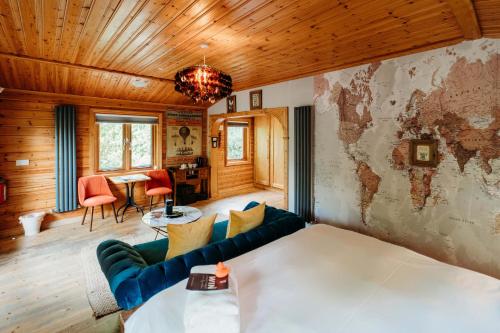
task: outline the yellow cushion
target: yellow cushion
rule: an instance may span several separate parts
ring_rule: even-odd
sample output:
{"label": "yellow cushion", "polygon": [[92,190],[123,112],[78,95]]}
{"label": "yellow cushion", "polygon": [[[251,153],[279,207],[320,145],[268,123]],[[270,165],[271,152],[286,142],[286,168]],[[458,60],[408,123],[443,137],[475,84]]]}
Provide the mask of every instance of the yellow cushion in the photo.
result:
{"label": "yellow cushion", "polygon": [[193,250],[204,246],[208,244],[212,236],[214,222],[216,218],[216,214],[204,217],[203,217],[195,222],[184,224],[168,224],[167,229],[169,241],[168,250],[166,256],[166,260],[189,252]]}
{"label": "yellow cushion", "polygon": [[249,209],[245,211],[236,211],[230,210],[230,215],[228,228],[226,238],[230,238],[236,236],[237,234],[246,232],[262,224],[264,219],[265,206],[265,202],[253,208]]}

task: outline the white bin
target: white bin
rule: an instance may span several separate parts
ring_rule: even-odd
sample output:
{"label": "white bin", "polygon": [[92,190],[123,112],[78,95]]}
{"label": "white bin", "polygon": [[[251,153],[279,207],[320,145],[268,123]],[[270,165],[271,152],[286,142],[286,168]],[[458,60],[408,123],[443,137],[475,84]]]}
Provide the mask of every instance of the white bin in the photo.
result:
{"label": "white bin", "polygon": [[40,231],[40,227],[42,222],[45,215],[45,212],[36,212],[21,216],[19,218],[20,223],[23,225],[25,236],[32,236],[38,234]]}

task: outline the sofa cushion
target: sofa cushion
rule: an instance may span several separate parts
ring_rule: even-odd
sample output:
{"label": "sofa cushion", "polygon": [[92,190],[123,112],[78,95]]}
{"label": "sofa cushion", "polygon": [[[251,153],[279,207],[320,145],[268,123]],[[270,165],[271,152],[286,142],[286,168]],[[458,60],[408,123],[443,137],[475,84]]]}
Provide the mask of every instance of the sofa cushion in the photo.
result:
{"label": "sofa cushion", "polygon": [[169,241],[169,247],[166,256],[166,260],[168,260],[196,249],[204,246],[208,244],[212,237],[214,223],[216,218],[216,214],[205,216],[194,222],[185,224],[168,224],[167,229]]}
{"label": "sofa cushion", "polygon": [[168,248],[169,244],[169,240],[170,239],[166,238],[161,239],[145,243],[139,244],[133,246],[140,254],[147,263],[148,265],[152,265],[165,260],[165,258]]}
{"label": "sofa cushion", "polygon": [[217,222],[214,225],[212,237],[210,243],[211,243],[223,240],[226,238],[226,234],[227,230],[228,222],[226,219],[225,221]]}
{"label": "sofa cushion", "polygon": [[[169,238],[163,238],[161,239],[132,246],[142,257],[146,261],[148,265],[152,265],[164,261],[165,259],[169,244]],[[228,222],[229,221],[225,220],[214,224],[212,236],[210,243],[216,242],[222,240],[226,239],[226,233]]]}
{"label": "sofa cushion", "polygon": [[230,215],[228,228],[227,233],[227,238],[233,237],[241,233],[246,232],[262,224],[264,219],[266,203],[262,203],[255,207],[247,209],[240,211],[230,210]]}

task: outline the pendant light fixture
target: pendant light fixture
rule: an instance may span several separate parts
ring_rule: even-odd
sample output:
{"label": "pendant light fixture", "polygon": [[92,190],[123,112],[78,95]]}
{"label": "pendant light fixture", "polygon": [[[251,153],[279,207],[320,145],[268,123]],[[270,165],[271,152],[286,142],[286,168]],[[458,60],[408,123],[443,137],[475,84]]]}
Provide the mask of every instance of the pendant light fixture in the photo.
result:
{"label": "pendant light fixture", "polygon": [[[200,102],[207,102],[214,103],[219,100],[230,95],[232,92],[232,80],[231,76],[223,72],[205,64],[205,55],[204,57],[203,65],[197,65],[185,68],[177,72],[175,76],[175,90],[187,96],[197,103]],[[200,46],[205,49],[209,46],[205,43]]]}

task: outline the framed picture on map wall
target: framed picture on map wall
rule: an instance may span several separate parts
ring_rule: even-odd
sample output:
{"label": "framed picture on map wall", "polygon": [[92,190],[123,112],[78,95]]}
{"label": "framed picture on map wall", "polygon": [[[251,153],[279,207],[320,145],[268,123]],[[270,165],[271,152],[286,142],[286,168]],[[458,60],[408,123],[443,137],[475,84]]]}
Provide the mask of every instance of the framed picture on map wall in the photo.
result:
{"label": "framed picture on map wall", "polygon": [[433,140],[413,139],[410,145],[410,163],[411,165],[427,167],[434,167],[437,165],[438,151],[438,145],[437,140]]}

